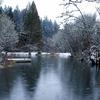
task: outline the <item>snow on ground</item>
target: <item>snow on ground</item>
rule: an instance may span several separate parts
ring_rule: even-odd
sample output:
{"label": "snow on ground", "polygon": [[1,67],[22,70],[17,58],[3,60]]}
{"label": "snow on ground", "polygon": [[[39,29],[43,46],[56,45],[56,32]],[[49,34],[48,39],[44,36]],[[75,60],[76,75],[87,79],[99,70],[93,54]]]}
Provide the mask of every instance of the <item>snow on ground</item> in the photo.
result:
{"label": "snow on ground", "polygon": [[19,61],[31,61],[31,59],[29,58],[8,58],[7,60]]}
{"label": "snow on ground", "polygon": [[29,57],[29,53],[27,52],[8,52],[7,55],[9,57],[15,57],[13,56],[18,57]]}
{"label": "snow on ground", "polygon": [[[8,52],[7,55],[9,57],[29,57],[29,52]],[[51,53],[43,52],[41,53],[43,56],[48,55],[58,56],[62,58],[67,58],[67,57],[72,55],[69,53]],[[37,53],[38,52],[32,52],[31,55],[33,57],[35,57]]]}
{"label": "snow on ground", "polygon": [[50,55],[50,53],[44,52],[42,52],[42,55]]}
{"label": "snow on ground", "polygon": [[59,57],[63,58],[67,58],[72,55],[69,53],[58,53]]}

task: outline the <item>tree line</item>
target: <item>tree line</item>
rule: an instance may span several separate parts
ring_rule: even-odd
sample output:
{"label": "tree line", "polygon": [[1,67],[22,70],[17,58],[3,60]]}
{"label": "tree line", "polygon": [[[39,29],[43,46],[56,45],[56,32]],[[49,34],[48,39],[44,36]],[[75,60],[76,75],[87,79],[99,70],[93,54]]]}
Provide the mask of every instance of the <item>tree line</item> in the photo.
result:
{"label": "tree line", "polygon": [[[40,50],[42,51],[44,49],[47,38],[51,38],[59,29],[59,26],[55,20],[54,22],[50,20],[46,17],[43,19],[40,18],[35,4],[34,1],[30,4],[30,2],[25,9],[21,10],[19,10],[18,5],[14,10],[13,8],[8,6],[9,7],[5,6],[5,8],[0,7],[0,20],[4,20],[0,23],[2,29],[0,30],[1,36],[5,34],[3,33],[5,32],[7,38],[8,38],[7,40],[10,40],[10,42],[5,41],[8,43],[5,43],[4,41],[5,46],[0,45],[3,50],[10,51],[14,50],[14,51],[18,50],[18,51],[22,50],[23,51],[29,51],[29,50],[33,51],[37,50],[36,51]],[[12,34],[13,36],[10,39],[10,37]],[[8,22],[6,21],[5,23],[5,20],[8,20]],[[6,41],[5,35],[4,37]],[[3,40],[3,39],[4,38],[0,39]],[[4,27],[2,26],[5,25]],[[4,32],[2,32],[3,30]],[[13,42],[13,46],[12,44]],[[2,45],[2,42],[1,43]]]}
{"label": "tree line", "polygon": [[[91,48],[92,48],[96,49],[92,52],[96,53],[96,51],[98,51],[97,53],[100,53],[100,22],[97,18],[96,14],[84,14],[79,7],[79,4],[83,2],[84,1],[74,0],[76,1],[70,0],[67,3],[65,0],[65,4],[62,5],[64,5],[66,9],[65,13],[61,13],[63,14],[59,17],[64,17],[64,28],[62,30],[58,31],[58,33],[54,35],[51,41],[54,45],[52,46],[54,47],[56,52],[71,52],[72,56],[76,57],[80,59],[81,58],[83,59],[84,57],[87,61],[91,55]],[[80,16],[75,16],[75,14],[76,12],[80,14]],[[70,6],[74,6],[76,8],[70,9],[69,9]],[[97,12],[100,12],[100,9],[98,8],[97,7]],[[92,2],[96,2],[94,1],[89,1]],[[87,2],[89,2],[88,0]]]}

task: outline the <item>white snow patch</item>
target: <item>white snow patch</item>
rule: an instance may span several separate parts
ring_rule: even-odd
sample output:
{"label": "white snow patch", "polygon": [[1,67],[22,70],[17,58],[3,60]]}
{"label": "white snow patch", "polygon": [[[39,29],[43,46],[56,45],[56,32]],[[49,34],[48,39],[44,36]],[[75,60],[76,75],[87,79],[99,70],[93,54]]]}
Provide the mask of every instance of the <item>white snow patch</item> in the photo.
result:
{"label": "white snow patch", "polygon": [[42,55],[49,55],[51,53],[43,52],[42,51]]}
{"label": "white snow patch", "polygon": [[32,52],[31,55],[33,57],[35,57],[37,53],[38,52]]}
{"label": "white snow patch", "polygon": [[31,61],[31,59],[29,58],[9,58],[6,60],[18,61]]}
{"label": "white snow patch", "polygon": [[63,58],[67,58],[72,55],[69,53],[55,53],[59,55],[59,57]]}
{"label": "white snow patch", "polygon": [[[12,57],[13,58],[13,57],[29,57],[29,52],[9,52],[7,54],[8,57]],[[42,56],[48,55],[49,56],[49,55],[58,56],[58,57],[67,58],[72,55],[70,53],[48,53],[48,52],[43,52],[41,53]],[[37,52],[31,52],[31,56],[34,57],[36,56]],[[23,58],[23,59],[27,59],[27,58]],[[4,52],[3,52],[4,53]],[[22,59],[22,58],[21,58]]]}

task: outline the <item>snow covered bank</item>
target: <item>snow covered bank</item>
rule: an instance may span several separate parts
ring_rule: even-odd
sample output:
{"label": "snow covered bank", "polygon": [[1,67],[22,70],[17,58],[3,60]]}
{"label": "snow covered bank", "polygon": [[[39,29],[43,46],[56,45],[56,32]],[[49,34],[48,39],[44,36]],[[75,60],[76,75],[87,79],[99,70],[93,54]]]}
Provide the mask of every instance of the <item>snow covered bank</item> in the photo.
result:
{"label": "snow covered bank", "polygon": [[31,59],[29,58],[9,58],[6,60],[18,61],[31,61]]}
{"label": "snow covered bank", "polygon": [[[7,54],[8,58],[15,58],[13,57],[17,58],[17,57],[22,59],[22,58],[24,59],[29,57],[29,52],[8,52]],[[47,55],[48,57],[49,55],[56,56],[63,58],[67,58],[67,57],[72,55],[69,53],[52,53],[42,52],[41,55],[43,56]],[[37,52],[31,52],[31,56],[34,57],[37,55]],[[24,58],[22,57],[26,57]]]}
{"label": "snow covered bank", "polygon": [[67,58],[72,55],[69,53],[56,53],[60,56],[59,57],[63,58]]}
{"label": "snow covered bank", "polygon": [[23,63],[22,62],[26,63],[24,62],[31,62],[31,59],[29,58],[9,58],[6,60],[10,61],[19,62]]}

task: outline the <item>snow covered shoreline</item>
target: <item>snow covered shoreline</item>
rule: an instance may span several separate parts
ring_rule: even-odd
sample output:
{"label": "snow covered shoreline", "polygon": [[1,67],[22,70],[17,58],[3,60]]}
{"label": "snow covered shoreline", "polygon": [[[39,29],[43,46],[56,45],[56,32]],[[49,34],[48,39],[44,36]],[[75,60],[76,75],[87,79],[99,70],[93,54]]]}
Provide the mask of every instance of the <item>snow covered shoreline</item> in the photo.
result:
{"label": "snow covered shoreline", "polygon": [[[1,63],[0,68],[5,68],[5,66],[9,66],[8,67],[10,66],[11,68],[12,64],[17,63],[29,63],[33,60],[30,58],[29,57],[29,52],[8,52],[7,55],[6,60],[4,65],[2,65]],[[52,53],[42,52],[41,55],[42,57],[51,56],[62,58],[67,58],[72,55],[69,53]],[[37,56],[37,52],[31,52],[31,57],[36,57]],[[2,53],[5,54],[5,52]],[[8,65],[5,65],[6,64]]]}
{"label": "snow covered shoreline", "polygon": [[[15,57],[13,56],[18,57],[26,57],[24,58],[29,57],[29,52],[8,52],[7,55],[9,57]],[[42,56],[47,55],[60,56],[58,57],[67,58],[68,56],[72,56],[71,55],[70,53],[53,53],[41,52],[41,54]],[[31,52],[31,57],[35,57],[37,54],[37,52]],[[3,51],[3,53],[4,53],[4,52]]]}

